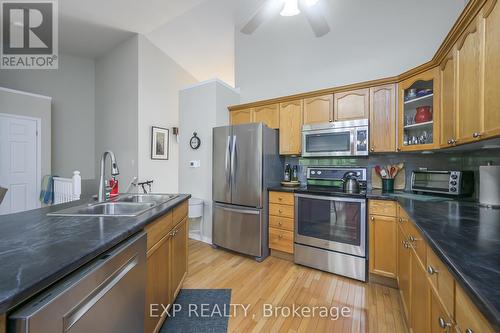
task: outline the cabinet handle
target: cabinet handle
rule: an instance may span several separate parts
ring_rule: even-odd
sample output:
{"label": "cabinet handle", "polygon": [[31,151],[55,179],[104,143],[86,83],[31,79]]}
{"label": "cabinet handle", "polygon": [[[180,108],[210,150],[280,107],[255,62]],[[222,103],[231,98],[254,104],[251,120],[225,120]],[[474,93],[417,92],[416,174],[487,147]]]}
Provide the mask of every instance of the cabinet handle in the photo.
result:
{"label": "cabinet handle", "polygon": [[479,132],[474,132],[472,136],[474,137],[472,138],[479,138],[483,135]]}
{"label": "cabinet handle", "polygon": [[374,152],[375,148],[374,150],[374,147],[371,147],[370,150],[372,152]]}
{"label": "cabinet handle", "polygon": [[399,153],[401,150],[401,148],[398,147],[397,150]]}
{"label": "cabinet handle", "polygon": [[278,234],[278,238],[281,239],[284,237],[280,234],[279,236]]}
{"label": "cabinet handle", "polygon": [[450,139],[447,141],[448,145],[451,145],[452,143],[452,139]]}
{"label": "cabinet handle", "polygon": [[408,240],[409,238],[409,241],[414,242],[417,240],[414,236],[409,236]]}
{"label": "cabinet handle", "polygon": [[278,199],[279,201],[283,201],[281,200],[284,198],[280,197]]}
{"label": "cabinet handle", "polygon": [[282,226],[282,222],[278,222],[278,225],[281,226]]}
{"label": "cabinet handle", "polygon": [[447,323],[442,317],[439,317],[438,322],[440,327],[444,329],[452,326],[451,323]]}
{"label": "cabinet handle", "polygon": [[399,220],[400,224],[401,223],[403,222],[403,218],[400,217]]}
{"label": "cabinet handle", "polygon": [[408,249],[410,248],[410,244],[406,241],[404,241],[404,247]]}
{"label": "cabinet handle", "polygon": [[439,273],[437,272],[439,271],[435,269],[435,268],[430,265],[427,268],[427,272],[431,275]]}
{"label": "cabinet handle", "polygon": [[376,219],[372,216],[371,218],[370,216],[370,220],[373,221]]}
{"label": "cabinet handle", "polygon": [[465,331],[465,333],[474,333],[473,330],[472,330],[469,328],[468,327]]}
{"label": "cabinet handle", "polygon": [[282,210],[280,208],[279,211],[280,215],[282,212]]}

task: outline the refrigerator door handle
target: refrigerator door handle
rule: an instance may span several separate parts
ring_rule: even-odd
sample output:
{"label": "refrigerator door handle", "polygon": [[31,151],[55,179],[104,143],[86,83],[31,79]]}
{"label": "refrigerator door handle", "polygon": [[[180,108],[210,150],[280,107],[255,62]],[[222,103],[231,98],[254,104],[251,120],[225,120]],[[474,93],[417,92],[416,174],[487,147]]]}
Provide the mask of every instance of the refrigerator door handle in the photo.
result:
{"label": "refrigerator door handle", "polygon": [[244,209],[232,208],[228,207],[228,206],[217,204],[217,207],[225,211],[233,212],[243,214],[259,215],[261,211],[257,210]]}
{"label": "refrigerator door handle", "polygon": [[231,159],[231,182],[233,182],[236,168],[236,143],[237,137],[235,136],[233,136],[232,144]]}
{"label": "refrigerator door handle", "polygon": [[227,143],[225,157],[225,173],[227,182],[230,184],[231,178],[231,172],[227,169],[230,168],[229,162],[230,164],[230,158],[231,150],[230,146],[231,140],[231,136],[228,136],[227,139]]}

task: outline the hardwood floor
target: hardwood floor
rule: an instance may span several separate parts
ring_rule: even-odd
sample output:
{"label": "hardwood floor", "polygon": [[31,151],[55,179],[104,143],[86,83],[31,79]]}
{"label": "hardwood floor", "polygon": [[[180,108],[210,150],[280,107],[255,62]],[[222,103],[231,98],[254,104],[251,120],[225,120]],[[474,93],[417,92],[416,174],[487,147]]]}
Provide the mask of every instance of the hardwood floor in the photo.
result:
{"label": "hardwood floor", "polygon": [[[371,283],[363,283],[320,271],[297,265],[285,260],[271,257],[260,263],[248,258],[223,250],[213,249],[210,245],[196,241],[190,240],[189,245],[188,275],[182,288],[232,288],[231,303],[250,305],[246,316],[241,308],[235,316],[229,319],[229,332],[337,332],[341,333],[356,332],[408,332],[402,313],[398,290]],[[275,307],[305,306],[310,307],[337,307],[340,315],[336,321],[329,318],[335,318],[335,313],[326,318],[317,310],[315,316],[265,316],[263,304],[271,304]],[[340,317],[341,307],[349,307],[351,316]]]}

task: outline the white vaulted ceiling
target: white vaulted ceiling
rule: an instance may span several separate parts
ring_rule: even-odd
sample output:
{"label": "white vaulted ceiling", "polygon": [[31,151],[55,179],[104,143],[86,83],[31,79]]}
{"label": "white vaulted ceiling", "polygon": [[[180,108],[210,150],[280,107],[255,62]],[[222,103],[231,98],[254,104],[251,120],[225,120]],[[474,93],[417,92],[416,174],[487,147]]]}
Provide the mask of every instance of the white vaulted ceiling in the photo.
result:
{"label": "white vaulted ceiling", "polygon": [[[60,47],[62,52],[93,58],[101,56],[120,42],[137,33],[143,34],[156,45],[200,81],[217,77],[231,84],[235,84],[235,73],[239,77],[255,74],[265,80],[264,85],[277,86],[277,82],[265,79],[265,74],[281,64],[295,70],[316,60],[329,59],[341,56],[347,48],[360,50],[355,60],[359,63],[361,55],[372,59],[378,49],[373,49],[367,54],[363,48],[367,43],[366,38],[358,38],[357,35],[384,36],[387,38],[372,47],[382,48],[395,43],[413,43],[412,48],[418,49],[422,39],[433,39],[432,48],[421,53],[424,58],[433,53],[448,31],[457,15],[468,0],[445,0],[446,5],[435,4],[430,0],[425,0],[425,6],[410,0],[381,0],[377,1],[361,0],[321,0],[325,10],[325,16],[331,28],[330,33],[320,38],[315,37],[304,16],[286,17],[278,16],[265,22],[251,35],[242,35],[239,31],[265,0],[59,0],[60,22]],[[395,30],[408,37],[396,40]],[[310,52],[305,63],[303,56],[304,48]],[[371,21],[369,30],[361,31]],[[397,27],[389,25],[393,21],[397,21]],[[282,75],[276,74],[278,82]]]}

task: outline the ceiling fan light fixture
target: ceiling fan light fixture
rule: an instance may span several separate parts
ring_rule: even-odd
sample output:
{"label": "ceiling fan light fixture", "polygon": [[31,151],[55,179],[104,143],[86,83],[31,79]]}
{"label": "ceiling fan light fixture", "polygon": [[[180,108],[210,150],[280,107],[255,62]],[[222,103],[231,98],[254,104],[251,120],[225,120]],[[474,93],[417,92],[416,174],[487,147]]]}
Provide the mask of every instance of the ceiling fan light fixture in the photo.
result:
{"label": "ceiling fan light fixture", "polygon": [[319,0],[303,0],[305,5],[308,7],[311,7],[317,4]]}
{"label": "ceiling fan light fixture", "polygon": [[281,12],[280,13],[281,16],[294,16],[300,14],[300,11],[298,7],[298,0],[284,0],[284,6]]}

